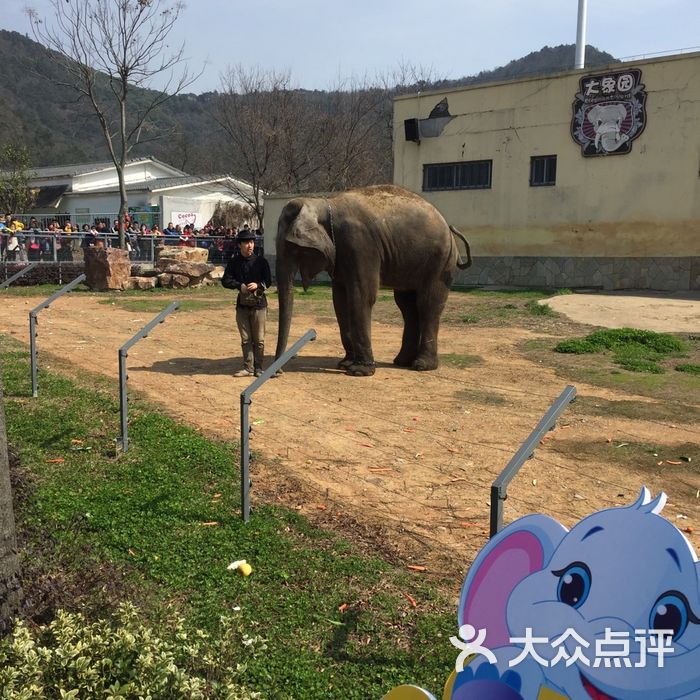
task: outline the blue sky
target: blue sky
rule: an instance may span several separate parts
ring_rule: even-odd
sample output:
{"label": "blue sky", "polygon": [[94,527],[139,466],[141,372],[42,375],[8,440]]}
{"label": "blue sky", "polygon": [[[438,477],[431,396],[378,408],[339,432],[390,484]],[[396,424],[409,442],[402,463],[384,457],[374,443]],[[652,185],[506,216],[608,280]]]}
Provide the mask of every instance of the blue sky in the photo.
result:
{"label": "blue sky", "polygon": [[[575,42],[578,0],[356,0],[351,3],[334,0],[189,0],[172,36],[175,43],[186,40],[186,53],[193,70],[205,70],[190,91],[195,92],[218,89],[222,72],[233,64],[291,71],[295,85],[307,88],[328,89],[344,78],[370,79],[397,69],[401,63],[417,66],[439,78],[456,78],[501,66],[540,48]],[[700,46],[700,0],[588,0],[587,43],[620,58],[649,55]],[[51,12],[49,0],[4,0],[0,27],[28,34],[30,28],[23,9],[29,5],[43,15]]]}

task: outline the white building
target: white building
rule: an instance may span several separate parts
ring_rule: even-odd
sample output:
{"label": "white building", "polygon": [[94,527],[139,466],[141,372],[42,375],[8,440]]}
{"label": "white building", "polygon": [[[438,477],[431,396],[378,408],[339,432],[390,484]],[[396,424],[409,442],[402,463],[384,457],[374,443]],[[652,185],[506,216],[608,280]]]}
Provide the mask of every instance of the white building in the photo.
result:
{"label": "white building", "polygon": [[[248,194],[253,190],[249,184],[227,176],[209,178],[193,176],[151,157],[131,159],[127,164],[124,172],[130,213],[140,222],[150,224],[157,223],[162,227],[171,222],[183,225],[188,223],[200,228],[209,221],[218,203],[246,203],[240,193]],[[112,162],[104,162],[34,168],[29,186],[36,191],[36,202],[31,211],[25,212],[40,219],[54,217],[80,225],[84,223],[92,224],[96,219],[113,219],[119,210],[120,200],[116,167]]]}

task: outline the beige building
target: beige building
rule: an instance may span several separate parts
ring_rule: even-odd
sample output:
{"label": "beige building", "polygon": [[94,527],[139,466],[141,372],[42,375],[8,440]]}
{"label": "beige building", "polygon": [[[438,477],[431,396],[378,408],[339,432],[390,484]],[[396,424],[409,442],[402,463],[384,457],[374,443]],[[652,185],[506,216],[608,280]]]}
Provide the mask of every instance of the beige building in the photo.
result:
{"label": "beige building", "polygon": [[470,239],[476,264],[457,278],[460,283],[526,286],[700,290],[700,52],[568,72],[563,74],[397,97],[394,104],[394,182],[423,195]]}

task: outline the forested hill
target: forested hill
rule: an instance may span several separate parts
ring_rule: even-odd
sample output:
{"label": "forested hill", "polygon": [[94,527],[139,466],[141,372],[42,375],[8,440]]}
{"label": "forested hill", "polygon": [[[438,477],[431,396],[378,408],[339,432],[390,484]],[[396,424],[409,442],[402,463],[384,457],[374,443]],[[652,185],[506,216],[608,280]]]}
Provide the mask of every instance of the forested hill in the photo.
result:
{"label": "forested hill", "polygon": [[[96,119],[87,105],[77,102],[75,92],[62,85],[63,76],[57,64],[52,61],[43,47],[20,33],[0,30],[0,104],[3,108],[0,123],[0,146],[10,143],[26,145],[30,150],[34,166],[108,160],[108,155]],[[233,169],[227,162],[221,134],[212,118],[212,110],[216,109],[217,93],[205,93],[200,95],[188,94],[173,97],[159,113],[153,135],[168,134],[167,138],[149,138],[133,155],[152,155],[191,173],[229,172]],[[444,80],[420,85],[420,89],[436,89],[566,70],[574,63],[574,45],[565,45],[552,48],[546,47],[494,70],[456,80]],[[615,59],[609,54],[588,46],[586,59],[589,66],[613,63]],[[137,108],[139,101],[144,99],[146,91],[134,89],[132,105]],[[317,106],[324,93],[310,91],[304,94]],[[387,137],[380,148],[388,151],[379,157],[389,162],[391,145]],[[390,120],[391,101],[388,94],[386,104],[387,116]],[[402,92],[410,91],[410,86],[403,86]]]}
{"label": "forested hill", "polygon": [[[546,46],[521,58],[511,61],[507,65],[490,70],[481,72],[477,75],[465,77],[455,80],[447,80],[436,83],[435,87],[461,86],[487,82],[503,81],[538,75],[549,74],[570,70],[574,66],[575,60],[575,45],[571,44],[552,47]],[[587,45],[585,59],[587,68],[620,62],[610,54]]]}

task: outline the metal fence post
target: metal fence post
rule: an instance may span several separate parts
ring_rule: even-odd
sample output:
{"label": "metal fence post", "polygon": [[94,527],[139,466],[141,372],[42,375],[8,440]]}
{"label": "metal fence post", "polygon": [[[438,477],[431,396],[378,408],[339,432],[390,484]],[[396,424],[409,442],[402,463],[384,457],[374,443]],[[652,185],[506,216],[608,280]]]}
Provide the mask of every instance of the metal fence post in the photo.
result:
{"label": "metal fence post", "polygon": [[179,308],[181,302],[175,301],[153,319],[129,339],[118,351],[119,373],[120,407],[120,417],[121,435],[118,442],[123,452],[128,451],[128,406],[127,383],[128,378],[126,362],[128,355],[128,350],[137,342],[141,339],[147,337],[150,331],[159,324],[163,322],[168,315]]}
{"label": "metal fence post", "polygon": [[36,313],[30,311],[29,321],[30,343],[31,380],[32,388],[32,397],[37,399],[38,393],[37,353],[36,340],[37,333],[36,329],[37,321]]}
{"label": "metal fence post", "polygon": [[38,324],[38,313],[42,310],[49,307],[51,303],[73,289],[86,279],[86,274],[81,274],[68,284],[56,292],[29,312],[30,351],[31,359],[32,395],[35,399],[38,395],[38,382],[37,353],[36,340],[37,334],[36,327]]}
{"label": "metal fence post", "polygon": [[241,480],[241,516],[244,522],[248,522],[250,515],[250,488],[252,483],[250,479],[250,461],[249,438],[250,429],[249,416],[249,409],[252,402],[251,396],[256,391],[269,379],[275,376],[277,372],[305,346],[308,342],[316,339],[316,330],[310,329],[306,333],[278,358],[240,394],[240,458]]}
{"label": "metal fence post", "polygon": [[490,537],[494,536],[502,528],[503,518],[503,504],[507,497],[507,488],[509,483],[526,461],[532,457],[536,448],[546,433],[554,428],[558,418],[576,397],[576,388],[568,384],[563,391],[513,457],[491,486],[490,511]]}

